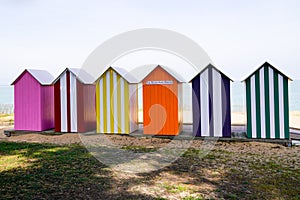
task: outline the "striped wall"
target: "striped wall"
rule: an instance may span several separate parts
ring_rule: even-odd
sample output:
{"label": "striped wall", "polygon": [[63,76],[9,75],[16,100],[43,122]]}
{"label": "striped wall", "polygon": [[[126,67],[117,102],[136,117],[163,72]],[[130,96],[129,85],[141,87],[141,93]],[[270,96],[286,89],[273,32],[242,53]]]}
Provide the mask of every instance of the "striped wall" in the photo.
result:
{"label": "striped wall", "polygon": [[58,132],[78,132],[77,121],[77,86],[76,82],[77,82],[76,76],[71,73],[68,71],[66,71],[55,84],[55,119],[55,130]]}
{"label": "striped wall", "polygon": [[193,96],[192,100],[193,102],[193,131],[196,136],[225,137],[231,137],[231,129],[230,88],[230,79],[222,74],[211,65],[210,65],[192,80]]}
{"label": "striped wall", "polygon": [[250,138],[283,139],[289,139],[289,113],[288,86],[288,78],[283,76],[275,69],[269,66],[264,66],[257,71],[251,76],[246,80],[246,90],[247,112],[247,136]]}
{"label": "striped wall", "polygon": [[137,84],[130,84],[122,77],[111,68],[110,68],[99,79],[96,84],[96,111],[97,133],[116,133],[129,134],[137,129],[137,112],[138,108],[137,95]]}

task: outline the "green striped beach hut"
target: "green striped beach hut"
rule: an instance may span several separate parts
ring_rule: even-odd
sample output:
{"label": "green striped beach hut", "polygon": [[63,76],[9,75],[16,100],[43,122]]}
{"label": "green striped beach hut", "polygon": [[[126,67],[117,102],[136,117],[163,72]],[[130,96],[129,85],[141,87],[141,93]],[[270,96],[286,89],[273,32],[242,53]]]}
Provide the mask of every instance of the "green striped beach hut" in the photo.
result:
{"label": "green striped beach hut", "polygon": [[267,62],[266,62],[249,76],[244,80],[246,87],[246,100],[247,122],[247,137],[250,138],[275,139],[290,139],[289,128],[289,96],[288,81],[292,80],[273,66]]}

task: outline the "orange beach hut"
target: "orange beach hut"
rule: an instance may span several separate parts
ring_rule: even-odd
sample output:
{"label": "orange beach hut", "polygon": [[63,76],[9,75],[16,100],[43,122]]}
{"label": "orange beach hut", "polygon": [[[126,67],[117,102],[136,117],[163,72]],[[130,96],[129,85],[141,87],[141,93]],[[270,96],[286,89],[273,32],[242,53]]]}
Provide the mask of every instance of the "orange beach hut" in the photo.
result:
{"label": "orange beach hut", "polygon": [[142,80],[143,88],[143,114],[144,130],[144,134],[159,135],[178,135],[182,129],[183,118],[182,115],[182,83],[184,82],[181,77],[174,72],[168,68],[163,66],[158,65]]}

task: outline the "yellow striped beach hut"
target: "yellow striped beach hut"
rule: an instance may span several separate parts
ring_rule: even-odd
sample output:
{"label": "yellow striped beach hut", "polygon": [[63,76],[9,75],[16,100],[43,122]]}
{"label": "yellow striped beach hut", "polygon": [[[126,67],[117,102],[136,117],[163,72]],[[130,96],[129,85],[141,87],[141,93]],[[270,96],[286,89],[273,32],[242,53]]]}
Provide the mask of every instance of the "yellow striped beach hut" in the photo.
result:
{"label": "yellow striped beach hut", "polygon": [[138,103],[137,84],[129,75],[124,69],[115,67],[109,67],[96,81],[96,124],[97,122],[96,130],[98,133],[121,134],[128,134],[134,132],[138,127]]}

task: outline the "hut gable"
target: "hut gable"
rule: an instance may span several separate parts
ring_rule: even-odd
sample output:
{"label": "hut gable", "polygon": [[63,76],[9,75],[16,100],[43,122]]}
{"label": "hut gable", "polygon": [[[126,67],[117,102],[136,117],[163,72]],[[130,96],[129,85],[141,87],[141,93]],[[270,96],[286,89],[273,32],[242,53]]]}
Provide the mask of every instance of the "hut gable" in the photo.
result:
{"label": "hut gable", "polygon": [[289,116],[288,83],[291,79],[278,70],[270,64],[266,62],[253,73],[245,79],[246,91],[247,119],[247,136],[250,138],[285,139],[289,139]]}
{"label": "hut gable", "polygon": [[193,94],[192,100],[193,104],[193,131],[196,136],[225,137],[231,137],[231,129],[230,86],[230,79],[214,66],[210,64],[191,80],[192,84]]}
{"label": "hut gable", "polygon": [[272,68],[273,71],[277,73],[291,81],[292,81],[292,79],[278,69],[276,68],[268,62],[266,62],[259,67],[253,72],[245,78],[242,82],[243,82],[250,78],[254,75],[255,75],[256,72],[259,71],[263,68],[268,67]]}
{"label": "hut gable", "polygon": [[[183,78],[178,74],[176,72],[165,66],[159,65],[152,65],[154,66],[149,66],[150,71],[149,69],[147,73],[147,74],[144,75],[144,77],[142,77],[141,81],[144,82],[150,79],[153,80],[158,80],[156,81],[162,80],[166,80],[166,78],[174,79],[172,80],[175,81],[179,83],[181,83],[185,82]],[[153,75],[154,73],[156,77],[153,77]]]}

